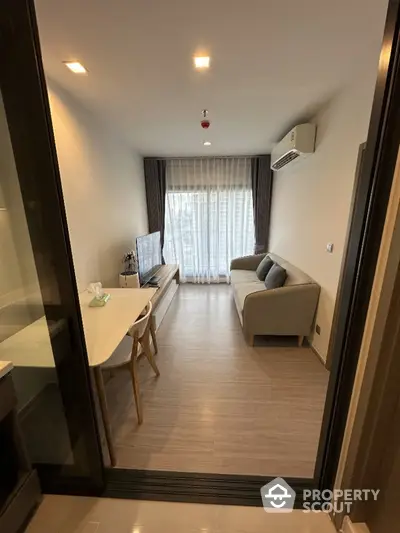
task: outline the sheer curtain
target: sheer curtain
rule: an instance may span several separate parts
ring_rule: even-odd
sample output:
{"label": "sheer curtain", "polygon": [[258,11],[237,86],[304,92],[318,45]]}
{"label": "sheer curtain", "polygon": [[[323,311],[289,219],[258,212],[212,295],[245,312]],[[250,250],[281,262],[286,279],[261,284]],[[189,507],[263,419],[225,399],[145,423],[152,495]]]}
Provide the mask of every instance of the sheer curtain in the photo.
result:
{"label": "sheer curtain", "polygon": [[237,157],[225,158],[196,158],[167,160],[166,175],[166,201],[164,254],[166,263],[179,263],[181,282],[188,281],[198,283],[228,282],[230,262],[232,258],[253,253],[255,240],[251,176],[251,158]]}

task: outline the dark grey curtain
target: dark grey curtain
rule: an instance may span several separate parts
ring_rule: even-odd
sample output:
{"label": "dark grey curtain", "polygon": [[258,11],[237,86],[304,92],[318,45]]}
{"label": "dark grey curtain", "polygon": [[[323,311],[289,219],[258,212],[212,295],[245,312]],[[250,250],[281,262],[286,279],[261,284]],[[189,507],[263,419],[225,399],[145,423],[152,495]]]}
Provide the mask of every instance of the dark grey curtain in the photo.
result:
{"label": "dark grey curtain", "polygon": [[165,213],[166,181],[166,161],[155,158],[144,158],[144,170],[146,193],[149,233],[160,231],[161,237],[161,245],[163,264],[164,262],[163,251],[164,243]]}
{"label": "dark grey curtain", "polygon": [[270,155],[254,156],[251,161],[251,174],[252,182],[253,204],[255,231],[255,253],[268,252],[271,203],[272,195],[272,183],[273,175],[270,166]]}

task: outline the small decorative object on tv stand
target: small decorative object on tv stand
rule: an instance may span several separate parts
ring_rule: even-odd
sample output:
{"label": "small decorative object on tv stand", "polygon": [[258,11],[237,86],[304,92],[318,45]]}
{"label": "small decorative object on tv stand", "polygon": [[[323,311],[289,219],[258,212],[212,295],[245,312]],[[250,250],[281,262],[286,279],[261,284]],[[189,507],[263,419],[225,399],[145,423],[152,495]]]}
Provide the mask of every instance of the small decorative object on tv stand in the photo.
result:
{"label": "small decorative object on tv stand", "polygon": [[119,278],[119,282],[120,288],[139,288],[140,286],[138,272],[138,263],[135,251],[133,250],[127,252],[123,257],[124,271],[120,273]]}

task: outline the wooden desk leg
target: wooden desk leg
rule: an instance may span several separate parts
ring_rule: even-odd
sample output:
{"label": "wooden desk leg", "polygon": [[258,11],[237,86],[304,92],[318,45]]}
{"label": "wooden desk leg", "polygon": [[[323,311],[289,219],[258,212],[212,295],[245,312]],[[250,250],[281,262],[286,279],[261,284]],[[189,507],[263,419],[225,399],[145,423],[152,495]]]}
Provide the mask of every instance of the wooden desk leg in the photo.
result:
{"label": "wooden desk leg", "polygon": [[103,423],[104,425],[107,443],[110,457],[111,465],[114,466],[116,465],[116,457],[114,448],[112,440],[112,436],[110,423],[108,413],[107,403],[102,372],[100,366],[94,367],[94,372],[97,390],[98,392],[101,411]]}
{"label": "wooden desk leg", "polygon": [[156,355],[158,352],[158,348],[156,336],[155,325],[154,321],[154,317],[155,316],[151,315],[150,320],[150,332],[152,339],[154,347],[155,353]]}

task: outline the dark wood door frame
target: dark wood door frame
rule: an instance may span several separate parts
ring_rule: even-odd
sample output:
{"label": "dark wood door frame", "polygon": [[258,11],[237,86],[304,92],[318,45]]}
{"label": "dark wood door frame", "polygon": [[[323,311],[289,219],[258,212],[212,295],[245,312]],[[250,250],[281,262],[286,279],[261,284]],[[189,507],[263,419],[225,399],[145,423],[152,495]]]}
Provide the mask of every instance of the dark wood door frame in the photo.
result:
{"label": "dark wood door frame", "polygon": [[[399,0],[390,0],[370,124],[360,179],[360,195],[354,212],[352,230],[349,236],[344,262],[342,281],[337,298],[337,316],[330,346],[332,365],[314,479],[288,479],[299,495],[304,488],[331,488],[334,482],[339,458],[365,321],[377,260],[400,136],[399,8]],[[78,300],[74,279],[71,253],[63,202],[44,74],[41,64],[40,50],[32,0],[8,0],[2,3],[13,9],[23,6],[27,13],[25,32],[33,32],[32,53],[18,73],[20,90],[14,93],[11,86],[3,85],[8,116],[14,115],[12,132],[13,144],[22,142],[28,126],[18,119],[21,107],[27,99],[36,98],[40,105],[40,114],[34,117],[30,126],[32,139],[51,153],[52,167],[49,173],[49,190],[44,186],[40,193],[43,201],[56,198],[56,204],[48,210],[47,228],[53,230],[50,218],[54,217],[63,236],[62,241],[55,244],[60,262],[59,266],[68,283],[64,288],[71,313],[70,324],[77,356],[75,362],[83,371],[81,375],[87,392],[81,399],[91,407],[86,413],[93,412],[93,404],[88,385],[89,379],[83,332]],[[261,505],[260,488],[272,477],[260,476],[239,476],[127,471],[115,469],[107,472],[107,494],[115,496],[181,500]],[[39,89],[33,94],[24,94],[24,76],[35,76],[39,83]],[[28,176],[30,171],[27,162],[32,154],[27,153],[25,157],[16,158],[20,172]],[[94,488],[86,487],[77,478],[74,492],[83,494],[92,492]],[[94,461],[98,463],[99,442],[92,444]],[[9,76],[18,77],[11,64],[2,70]],[[88,416],[88,431],[94,432],[96,423],[92,416]],[[26,195],[30,186],[27,178]],[[59,492],[66,492],[61,486]],[[40,128],[34,127],[35,121]]]}
{"label": "dark wood door frame", "polygon": [[[398,514],[398,494],[399,468],[396,472],[392,465],[399,461],[400,439],[400,390],[399,386],[400,364],[400,253],[398,244],[392,259],[394,272],[388,272],[389,282],[394,285],[383,328],[382,341],[377,357],[368,359],[365,373],[373,383],[370,389],[365,391],[361,398],[366,404],[361,433],[358,443],[351,443],[355,449],[355,462],[347,480],[349,488],[376,488],[381,490],[377,501],[356,502],[352,510],[351,517],[354,522],[366,522],[377,527],[380,532],[382,524],[386,524],[385,531],[392,530],[388,526],[391,522],[395,525],[394,516]],[[398,243],[400,238],[399,217],[398,215],[395,236]],[[396,474],[397,486],[395,492],[390,478]]]}
{"label": "dark wood door frame", "polygon": [[[47,91],[41,56],[37,24],[33,0],[1,0],[0,5],[0,85],[18,176],[40,287],[44,297],[44,309],[55,360],[55,368],[64,409],[73,456],[73,464],[36,464],[43,491],[74,491],[77,484],[93,491],[102,490],[104,485],[104,470],[91,390],[87,355],[69,237]],[[60,333],[54,336],[50,333],[52,320],[60,324]],[[42,437],[52,439],[51,433]]]}
{"label": "dark wood door frame", "polygon": [[339,460],[365,323],[376,267],[400,140],[400,82],[399,59],[399,0],[391,0],[389,3],[368,135],[360,177],[357,205],[354,206],[352,225],[343,262],[343,273],[336,304],[334,327],[329,348],[329,358],[332,362],[315,472],[315,483],[321,488],[333,488]]}
{"label": "dark wood door frame", "polygon": [[[400,151],[399,151],[383,235],[371,300],[369,308],[361,353],[362,360],[357,368],[356,385],[351,402],[351,417],[347,424],[346,431],[348,444],[342,452],[339,470],[335,485],[340,489],[381,488],[384,484],[378,483],[376,478],[366,473],[376,467],[382,456],[377,449],[370,451],[376,438],[386,441],[387,435],[392,434],[392,417],[395,410],[394,396],[399,396],[398,387],[399,363],[397,355],[400,349],[398,333],[399,313],[395,306],[399,303],[400,235]],[[365,522],[363,510],[365,503],[356,501],[352,506],[351,519],[356,522]],[[335,524],[339,530],[345,513],[337,513],[334,518]],[[378,427],[379,418],[387,421],[387,412],[390,420],[386,427]]]}
{"label": "dark wood door frame", "polygon": [[[367,318],[368,333],[363,344],[363,355],[364,363],[360,369],[358,393],[352,400],[354,407],[348,447],[339,481],[341,489],[373,488],[382,490],[377,501],[354,502],[350,515],[353,522],[365,522],[376,525],[378,520],[381,526],[390,513],[396,513],[398,505],[397,500],[393,506],[394,490],[389,485],[391,477],[398,475],[392,467],[400,445],[399,419],[400,391],[397,379],[400,373],[400,275],[400,151],[399,151],[380,255],[380,263],[374,283],[374,295]],[[336,516],[336,525],[340,526],[341,517]],[[383,513],[381,505],[388,506]],[[393,514],[391,518],[394,524]]]}

